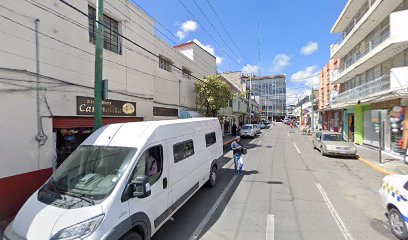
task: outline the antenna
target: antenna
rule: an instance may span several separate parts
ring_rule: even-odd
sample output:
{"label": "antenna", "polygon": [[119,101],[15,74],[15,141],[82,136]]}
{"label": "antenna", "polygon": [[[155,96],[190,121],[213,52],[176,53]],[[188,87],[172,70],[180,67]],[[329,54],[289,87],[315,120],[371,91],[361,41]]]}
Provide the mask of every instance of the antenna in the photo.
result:
{"label": "antenna", "polygon": [[261,74],[260,61],[261,56],[260,43],[260,36],[261,34],[260,29],[260,25],[258,20],[258,74],[260,78]]}

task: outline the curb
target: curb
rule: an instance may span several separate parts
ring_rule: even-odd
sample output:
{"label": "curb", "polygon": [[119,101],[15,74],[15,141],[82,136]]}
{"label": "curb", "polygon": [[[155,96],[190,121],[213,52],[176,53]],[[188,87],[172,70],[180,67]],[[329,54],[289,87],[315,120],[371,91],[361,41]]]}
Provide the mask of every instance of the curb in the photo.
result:
{"label": "curb", "polygon": [[385,175],[387,175],[394,174],[394,173],[387,170],[381,167],[380,167],[373,163],[363,158],[359,157],[358,160],[364,163],[369,166],[375,170],[384,174]]}

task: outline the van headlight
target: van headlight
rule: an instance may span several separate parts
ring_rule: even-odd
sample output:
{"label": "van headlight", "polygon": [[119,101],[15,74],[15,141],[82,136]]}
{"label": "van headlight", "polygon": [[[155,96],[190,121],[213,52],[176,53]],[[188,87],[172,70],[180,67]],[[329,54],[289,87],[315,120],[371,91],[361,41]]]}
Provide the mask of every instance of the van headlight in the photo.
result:
{"label": "van headlight", "polygon": [[83,222],[77,224],[66,228],[61,230],[54,235],[51,239],[52,240],[69,240],[86,237],[93,233],[98,227],[102,221],[104,217],[104,214],[102,214],[98,216]]}

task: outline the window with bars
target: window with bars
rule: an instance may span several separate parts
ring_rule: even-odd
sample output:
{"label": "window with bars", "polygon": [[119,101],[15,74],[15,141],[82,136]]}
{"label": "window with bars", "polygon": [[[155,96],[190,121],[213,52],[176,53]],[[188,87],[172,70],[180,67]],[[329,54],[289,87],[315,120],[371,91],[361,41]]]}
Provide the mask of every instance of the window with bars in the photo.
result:
{"label": "window with bars", "polygon": [[191,79],[191,76],[192,72],[188,69],[183,67],[182,72],[182,77],[187,79]]}
{"label": "window with bars", "polygon": [[165,70],[169,72],[173,71],[172,70],[172,64],[171,60],[168,59],[162,56],[159,56],[159,66],[160,68]]}
{"label": "window with bars", "polygon": [[[120,36],[118,35],[119,29],[119,22],[105,15],[103,17],[103,23],[104,49],[111,51],[115,53],[121,54],[121,49]],[[94,7],[88,6],[89,18],[89,41],[94,44],[95,44],[96,38],[96,11]]]}

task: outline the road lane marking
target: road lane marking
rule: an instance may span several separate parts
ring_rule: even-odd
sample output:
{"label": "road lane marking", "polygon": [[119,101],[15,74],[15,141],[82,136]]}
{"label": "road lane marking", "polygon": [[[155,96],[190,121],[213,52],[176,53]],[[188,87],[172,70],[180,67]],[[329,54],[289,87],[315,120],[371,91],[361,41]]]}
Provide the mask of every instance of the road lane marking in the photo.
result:
{"label": "road lane marking", "polygon": [[265,133],[264,137],[265,136],[268,135],[269,132]]}
{"label": "road lane marking", "polygon": [[274,215],[268,214],[267,218],[266,235],[266,240],[274,240],[274,226],[275,220]]}
{"label": "road lane marking", "polygon": [[295,143],[293,143],[294,147],[295,147],[297,152],[300,154],[301,154],[300,150],[299,149]]}
{"label": "road lane marking", "polygon": [[289,131],[287,134],[289,138],[290,136]]}
{"label": "road lane marking", "polygon": [[200,236],[203,230],[208,223],[212,216],[215,212],[224,198],[225,198],[225,196],[229,191],[235,181],[237,177],[237,175],[234,175],[234,176],[224,190],[212,207],[207,214],[203,219],[196,229],[192,235],[189,239],[192,240],[198,239]]}
{"label": "road lane marking", "polygon": [[262,143],[262,140],[261,140],[257,143],[260,144]]}
{"label": "road lane marking", "polygon": [[350,233],[346,227],[340,216],[334,207],[323,188],[320,183],[316,183],[316,185],[322,196],[331,214],[336,222],[337,225],[345,240],[351,240],[353,239]]}

